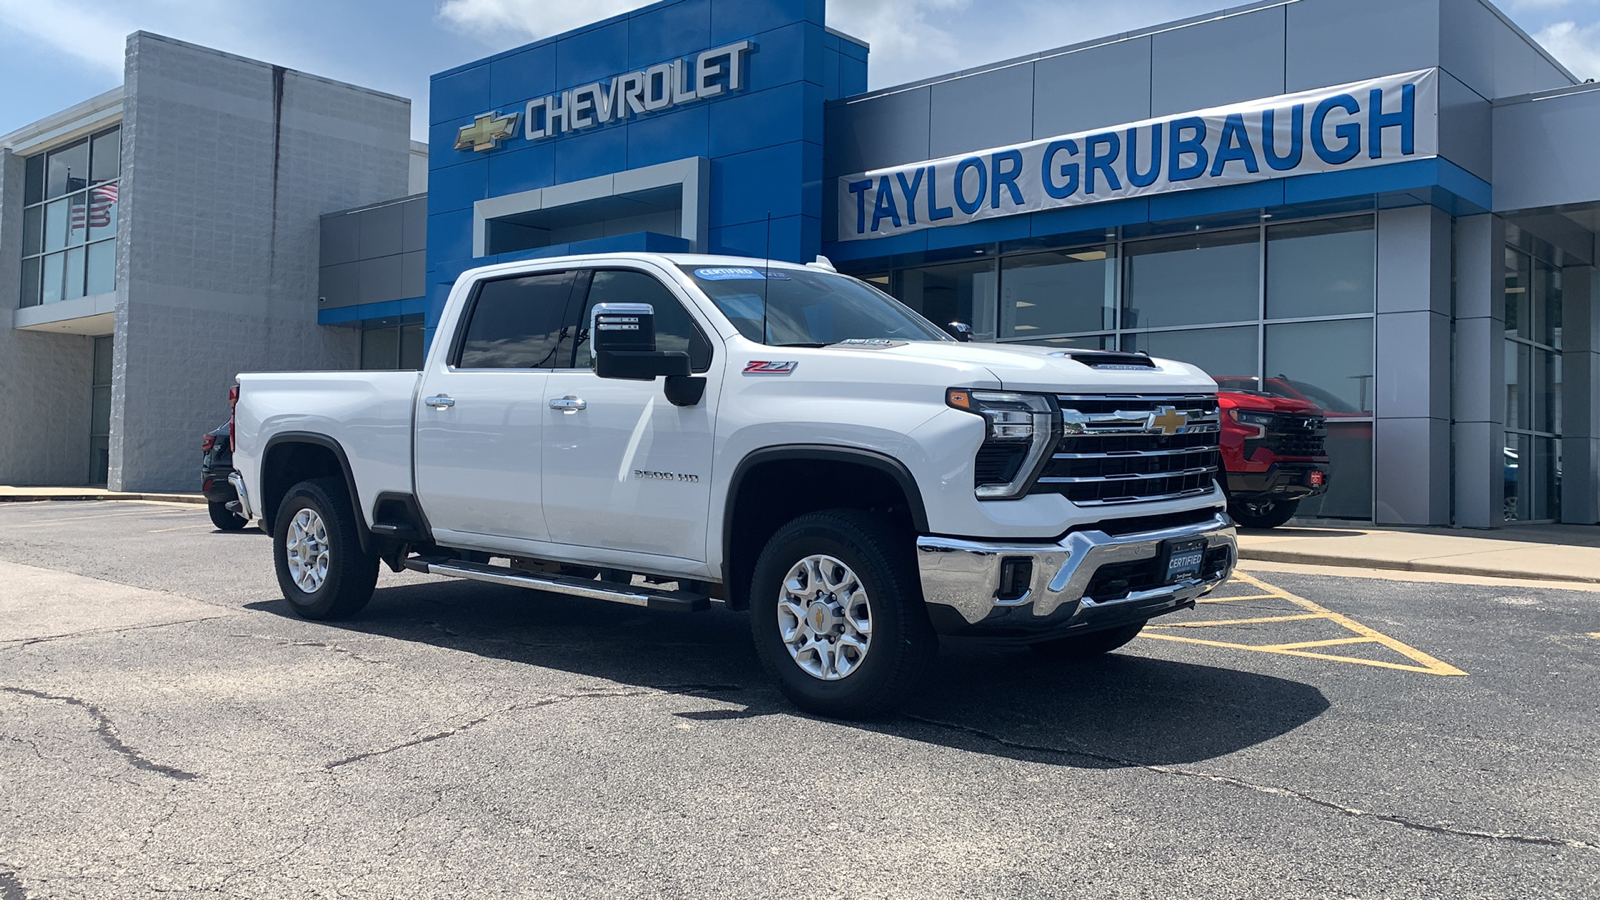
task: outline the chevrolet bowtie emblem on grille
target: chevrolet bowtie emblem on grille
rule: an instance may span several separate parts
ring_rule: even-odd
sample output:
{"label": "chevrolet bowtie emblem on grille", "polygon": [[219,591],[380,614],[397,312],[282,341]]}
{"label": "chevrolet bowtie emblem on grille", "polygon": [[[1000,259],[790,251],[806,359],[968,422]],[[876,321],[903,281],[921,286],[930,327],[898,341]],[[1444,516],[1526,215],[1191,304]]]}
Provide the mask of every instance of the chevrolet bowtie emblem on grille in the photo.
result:
{"label": "chevrolet bowtie emblem on grille", "polygon": [[496,113],[486,113],[476,117],[473,124],[459,128],[455,150],[470,150],[481,152],[495,149],[501,141],[513,136],[520,113],[515,113],[505,116],[500,116]]}
{"label": "chevrolet bowtie emblem on grille", "polygon": [[1168,436],[1176,435],[1186,431],[1188,423],[1188,414],[1170,406],[1160,406],[1152,413],[1147,421],[1146,427],[1148,431],[1156,432]]}

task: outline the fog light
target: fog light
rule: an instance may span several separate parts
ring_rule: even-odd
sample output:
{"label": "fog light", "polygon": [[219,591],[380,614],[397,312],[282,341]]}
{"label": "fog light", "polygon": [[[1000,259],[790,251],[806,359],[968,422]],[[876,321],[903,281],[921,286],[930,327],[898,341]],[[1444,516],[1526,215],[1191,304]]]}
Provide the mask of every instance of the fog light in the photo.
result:
{"label": "fog light", "polygon": [[1031,586],[1033,567],[1032,559],[1024,557],[1003,558],[1001,566],[999,590],[996,595],[997,600],[1004,602],[1018,602],[1026,596]]}

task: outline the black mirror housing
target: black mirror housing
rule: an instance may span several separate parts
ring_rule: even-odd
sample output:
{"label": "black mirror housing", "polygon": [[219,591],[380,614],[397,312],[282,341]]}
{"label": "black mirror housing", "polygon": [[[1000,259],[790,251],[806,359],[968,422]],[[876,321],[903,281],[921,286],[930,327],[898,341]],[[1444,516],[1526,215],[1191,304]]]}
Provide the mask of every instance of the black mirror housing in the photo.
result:
{"label": "black mirror housing", "polygon": [[959,342],[969,342],[972,340],[973,330],[969,324],[961,322],[951,322],[944,325],[944,330]]}
{"label": "black mirror housing", "polygon": [[690,375],[690,362],[688,354],[682,351],[657,351],[653,308],[650,304],[630,303],[603,303],[592,308],[589,331],[596,375],[602,378],[653,380],[658,377],[686,377]]}

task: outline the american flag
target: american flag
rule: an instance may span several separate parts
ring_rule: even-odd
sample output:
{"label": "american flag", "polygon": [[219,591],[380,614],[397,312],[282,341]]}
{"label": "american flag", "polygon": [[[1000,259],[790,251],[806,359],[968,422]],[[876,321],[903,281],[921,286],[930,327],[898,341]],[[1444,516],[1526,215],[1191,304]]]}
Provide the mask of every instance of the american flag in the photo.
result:
{"label": "american flag", "polygon": [[118,198],[118,185],[114,182],[93,187],[89,192],[87,204],[84,197],[75,197],[72,202],[70,213],[69,228],[74,231],[88,227],[101,228],[110,226],[112,221],[112,210]]}

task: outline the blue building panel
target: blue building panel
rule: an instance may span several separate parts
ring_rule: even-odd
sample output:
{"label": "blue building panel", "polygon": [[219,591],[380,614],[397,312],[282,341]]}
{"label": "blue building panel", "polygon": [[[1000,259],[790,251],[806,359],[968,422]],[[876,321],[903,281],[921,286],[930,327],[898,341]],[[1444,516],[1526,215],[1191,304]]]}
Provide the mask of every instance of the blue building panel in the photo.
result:
{"label": "blue building panel", "polygon": [[556,42],[556,80],[561,89],[570,89],[594,82],[605,80],[629,70],[628,46],[629,40],[629,21],[618,21],[611,24],[578,33]]}
{"label": "blue building panel", "polygon": [[710,252],[714,253],[799,262],[811,261],[820,253],[820,220],[807,216],[788,216],[739,225],[719,226],[711,228]]}
{"label": "blue building panel", "polygon": [[451,119],[486,111],[490,102],[490,68],[483,66],[474,66],[459,70],[452,74],[433,76],[430,87],[430,123],[437,124]]}
{"label": "blue building panel", "polygon": [[554,177],[557,184],[581,180],[622,171],[631,167],[628,163],[628,132],[631,125],[615,125],[610,127],[592,129],[569,137],[562,137],[554,142]]}
{"label": "blue building panel", "polygon": [[826,34],[825,29],[812,22],[796,22],[789,25],[749,36],[755,45],[750,57],[748,91],[756,92],[798,81],[810,81],[820,86],[824,81],[823,68],[825,52],[822,42]]}
{"label": "blue building panel", "polygon": [[494,197],[547,187],[555,183],[554,167],[555,145],[546,143],[491,155],[488,160],[489,166],[487,189],[488,196]]}
{"label": "blue building panel", "polygon": [[823,109],[822,86],[804,81],[798,81],[768,90],[742,94],[710,106],[710,157],[724,157],[792,142],[798,125],[800,139],[821,146],[823,139]]}
{"label": "blue building panel", "polygon": [[472,236],[471,231],[473,214],[470,207],[454,211],[430,213],[428,223],[428,256],[430,272],[436,271],[445,263],[472,259]]}
{"label": "blue building panel", "polygon": [[702,104],[669,114],[635,119],[627,126],[628,138],[628,168],[638,168],[678,159],[710,156],[711,111],[725,104]]}
{"label": "blue building panel", "polygon": [[711,36],[711,0],[679,0],[642,10],[629,19],[628,69],[640,70],[652,65],[673,60],[689,53],[712,47],[714,43]]}
{"label": "blue building panel", "polygon": [[820,220],[821,202],[820,147],[803,142],[791,142],[781,145],[712,160],[711,226],[741,224],[801,215],[810,215]]}
{"label": "blue building panel", "polygon": [[529,99],[550,95],[562,88],[576,85],[563,85],[557,82],[556,49],[552,44],[527,48],[502,57],[487,65],[490,71],[489,105],[484,111],[494,111],[507,114],[521,110]]}
{"label": "blue building panel", "polygon": [[[482,157],[449,166],[432,169],[430,173],[429,212],[435,214],[461,209],[470,209],[475,202],[488,196],[488,188],[490,160]],[[434,245],[430,234],[429,249]]]}

